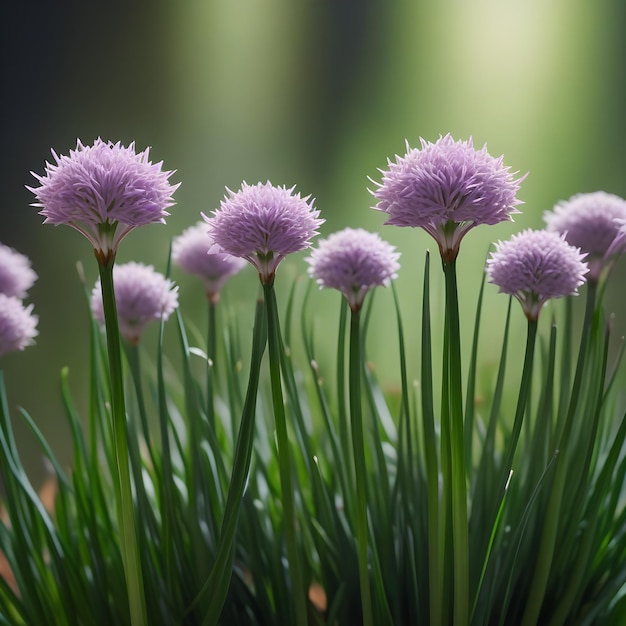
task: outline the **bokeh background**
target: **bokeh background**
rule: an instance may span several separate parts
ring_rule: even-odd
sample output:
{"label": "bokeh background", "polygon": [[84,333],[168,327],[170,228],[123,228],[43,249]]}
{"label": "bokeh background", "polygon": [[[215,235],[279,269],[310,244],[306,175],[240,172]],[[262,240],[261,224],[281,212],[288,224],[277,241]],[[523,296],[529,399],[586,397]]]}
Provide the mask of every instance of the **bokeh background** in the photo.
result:
{"label": "bokeh background", "polygon": [[[123,242],[117,259],[145,261],[164,271],[170,239],[217,206],[226,186],[270,180],[313,195],[326,220],[323,235],[348,225],[377,229],[403,252],[398,284],[410,342],[410,366],[417,364],[417,332],[424,253],[431,243],[420,231],[386,228],[367,190],[388,158],[425,138],[432,141],[449,132],[457,139],[472,138],[521,174],[529,173],[519,194],[525,203],[515,222],[473,231],[463,242],[460,280],[465,329],[469,332],[484,260],[490,243],[525,227],[540,227],[543,211],[576,193],[601,189],[626,197],[625,3],[617,1],[550,0],[494,0],[425,2],[241,0],[237,1],[65,2],[23,0],[4,7],[1,25],[3,95],[0,240],[28,255],[40,277],[30,295],[40,319],[38,345],[2,359],[12,406],[25,405],[62,457],[69,454],[59,387],[59,370],[67,364],[78,407],[84,408],[88,327],[86,307],[75,264],[80,260],[91,285],[98,273],[89,244],[70,228],[43,226],[26,185],[35,183],[30,171],[42,173],[51,148],[64,155],[80,140],[90,144],[96,137],[151,148],[152,158],[177,171],[172,179],[182,183],[166,226],[154,225],[135,231]],[[392,384],[397,356],[389,337],[395,330],[390,293],[377,294],[377,319],[369,338],[381,379]],[[487,288],[484,360],[495,358],[507,300]],[[256,295],[256,277],[250,272],[234,279],[228,290],[229,303],[245,312]],[[617,268],[608,297],[618,336],[626,327],[622,285],[626,275],[623,261]],[[204,300],[198,284],[174,272],[189,316],[201,315]],[[336,294],[316,293],[315,314],[337,313]],[[282,292],[305,266],[300,255],[284,271]],[[22,428],[18,433],[37,471],[37,453],[28,434]],[[516,310],[514,323],[523,337],[523,318]],[[434,315],[441,314],[441,300],[435,292]],[[317,331],[320,343],[334,321]],[[335,341],[328,331],[328,349]]]}

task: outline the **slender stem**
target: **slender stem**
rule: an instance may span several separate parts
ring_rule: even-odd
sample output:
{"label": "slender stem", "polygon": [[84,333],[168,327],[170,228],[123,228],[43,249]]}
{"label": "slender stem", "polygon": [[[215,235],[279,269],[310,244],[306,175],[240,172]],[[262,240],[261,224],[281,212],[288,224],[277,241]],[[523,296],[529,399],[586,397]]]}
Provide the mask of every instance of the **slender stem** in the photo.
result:
{"label": "slender stem", "polygon": [[446,352],[444,378],[447,382],[447,393],[449,417],[450,480],[454,563],[454,624],[463,625],[468,624],[469,614],[469,548],[466,475],[464,456],[465,456],[462,393],[460,330],[456,270],[456,259],[443,264],[446,289],[446,317],[445,336]]}
{"label": "slender stem", "polygon": [[235,450],[231,480],[229,485],[215,561],[210,575],[188,610],[188,612],[209,594],[208,605],[202,621],[203,626],[215,626],[218,622],[230,583],[234,556],[234,543],[238,517],[250,467],[254,437],[256,400],[262,359],[267,341],[264,301],[259,299],[256,308],[249,379]]}
{"label": "slender stem", "polygon": [[275,422],[283,511],[285,519],[285,530],[287,549],[287,555],[292,581],[292,591],[295,608],[295,622],[297,626],[307,626],[307,615],[306,598],[297,542],[296,531],[297,522],[294,501],[294,488],[292,480],[291,460],[290,449],[282,390],[280,368],[280,330],[275,292],[272,284],[264,284],[267,315],[268,341],[270,376]]}
{"label": "slender stem", "polygon": [[[522,626],[531,626],[537,623],[543,603],[554,556],[563,495],[568,471],[568,460],[566,455],[562,453],[558,459],[544,523],[539,547],[537,560],[522,622]],[[566,452],[582,385],[586,362],[586,356],[593,319],[597,292],[597,284],[590,281],[587,285],[588,290],[587,295],[586,308],[576,369],[564,427],[558,443],[560,452]]]}
{"label": "slender stem", "polygon": [[365,445],[361,401],[361,378],[360,319],[359,310],[353,310],[351,314],[349,363],[349,399],[356,487],[357,500],[356,517],[356,529],[361,602],[364,626],[373,626],[373,620],[371,594],[369,579],[368,556],[368,531],[367,506]]}
{"label": "slender stem", "polygon": [[216,321],[217,297],[208,298],[208,323],[207,346],[207,386],[206,390],[207,402],[207,416],[210,427],[215,431],[214,391],[215,386],[217,346],[216,343]]}
{"label": "slender stem", "polygon": [[147,624],[147,616],[141,562],[139,553],[137,531],[134,510],[129,462],[125,406],[122,371],[121,344],[114,292],[113,277],[114,258],[99,264],[99,269],[102,293],[111,384],[111,398],[112,428],[116,459],[116,474],[114,478],[117,501],[118,524],[120,529],[122,553],[128,594],[131,622],[132,626],[142,626]]}

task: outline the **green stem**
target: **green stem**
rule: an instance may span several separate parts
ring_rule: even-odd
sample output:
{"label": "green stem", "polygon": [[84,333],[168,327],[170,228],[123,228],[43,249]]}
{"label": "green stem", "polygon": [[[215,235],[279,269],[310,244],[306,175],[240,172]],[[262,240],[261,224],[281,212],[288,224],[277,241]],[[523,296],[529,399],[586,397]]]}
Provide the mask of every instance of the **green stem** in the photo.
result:
{"label": "green stem", "polygon": [[208,323],[207,346],[207,386],[206,390],[207,400],[207,417],[210,426],[215,433],[214,389],[215,385],[217,348],[216,341],[216,320],[217,298],[213,297],[208,299]]}
{"label": "green stem", "polygon": [[297,543],[296,530],[297,521],[294,500],[294,488],[292,480],[290,450],[281,381],[280,364],[281,360],[280,351],[280,329],[275,292],[272,284],[264,284],[267,315],[268,343],[270,375],[275,422],[283,511],[285,519],[285,529],[287,549],[287,555],[292,581],[292,591],[295,608],[295,622],[297,626],[307,626],[307,616],[306,597]]}
{"label": "green stem", "polygon": [[567,448],[583,380],[589,336],[591,329],[594,311],[597,285],[593,283],[588,283],[587,302],[577,363],[565,424],[559,442],[559,449],[561,453],[558,460],[547,509],[545,521],[542,531],[537,560],[522,622],[522,626],[532,626],[537,623],[543,603],[546,591],[554,554],[560,517],[561,506],[568,470],[567,456],[563,453]]}
{"label": "green stem", "polygon": [[351,316],[349,358],[349,400],[356,485],[357,504],[356,513],[356,528],[361,602],[364,626],[373,626],[372,602],[369,579],[368,556],[368,530],[367,507],[365,443],[361,402],[361,362],[360,319],[359,310],[353,310]]}
{"label": "green stem", "polygon": [[123,384],[121,346],[113,283],[113,275],[114,257],[106,262],[99,262],[99,269],[102,293],[111,384],[111,400],[112,428],[116,459],[116,472],[114,479],[117,501],[117,511],[122,553],[129,601],[130,615],[132,626],[142,626],[147,624],[147,616],[141,564],[138,545],[137,529],[134,512],[129,461],[124,393]]}
{"label": "green stem", "polygon": [[209,594],[208,605],[202,622],[203,626],[215,626],[218,622],[230,584],[234,555],[234,542],[240,508],[250,467],[255,428],[255,410],[261,363],[267,340],[264,301],[259,299],[256,308],[249,380],[236,445],[231,479],[228,491],[215,561],[209,576],[198,595],[188,609],[188,613]]}
{"label": "green stem", "polygon": [[444,379],[448,383],[443,385],[447,392],[447,407],[449,422],[450,480],[448,485],[444,484],[444,490],[450,489],[453,540],[454,566],[454,625],[467,625],[469,618],[469,545],[468,530],[467,489],[464,457],[465,453],[462,396],[461,345],[456,270],[456,260],[443,263],[446,291],[446,319],[444,344],[446,348]]}

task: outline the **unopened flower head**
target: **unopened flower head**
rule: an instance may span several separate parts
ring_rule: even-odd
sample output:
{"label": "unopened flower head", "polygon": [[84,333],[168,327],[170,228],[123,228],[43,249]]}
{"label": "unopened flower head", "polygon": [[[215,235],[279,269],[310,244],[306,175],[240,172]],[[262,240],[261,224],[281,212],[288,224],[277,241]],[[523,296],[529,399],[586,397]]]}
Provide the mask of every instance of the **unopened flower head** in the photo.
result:
{"label": "unopened flower head", "polygon": [[[174,286],[173,282],[155,270],[152,266],[134,262],[116,265],[113,269],[113,275],[115,296],[120,332],[125,339],[133,344],[137,343],[147,324],[152,321],[167,320],[170,315],[178,306],[178,287]],[[103,304],[100,281],[98,280],[92,291],[91,302],[91,309],[94,317],[100,324],[104,324]]]}
{"label": "unopened flower head", "polygon": [[511,219],[511,215],[518,212],[515,207],[522,202],[516,197],[522,179],[515,179],[508,167],[504,166],[502,157],[495,158],[488,154],[486,146],[479,150],[474,149],[471,137],[468,141],[455,141],[449,134],[433,143],[421,139],[421,149],[411,149],[408,144],[406,154],[388,162],[388,170],[380,170],[383,176],[382,181],[372,193],[378,201],[374,208],[389,214],[386,224],[400,226],[419,227],[427,231],[437,241],[443,261],[450,262],[456,258],[462,237],[472,228],[482,224],[492,225]]}
{"label": "unopened flower head", "polygon": [[588,254],[587,260],[590,269],[588,280],[598,280],[604,268],[610,266],[615,258],[623,252],[626,242],[620,236],[620,222],[626,219],[626,200],[618,196],[601,191],[591,193],[577,194],[568,200],[558,203],[551,212],[545,212],[544,217],[548,230],[564,234],[567,241]]}
{"label": "unopened flower head", "polygon": [[29,187],[38,200],[33,206],[41,208],[40,214],[45,217],[44,223],[55,224],[68,224],[86,236],[93,245],[99,261],[108,262],[114,258],[120,240],[133,228],[155,222],[163,223],[168,213],[166,209],[174,204],[172,194],[178,186],[170,184],[169,179],[173,172],[162,171],[162,163],[153,164],[149,160],[149,148],[137,154],[133,142],[127,148],[119,143],[106,142],[98,138],[92,146],[84,146],[79,140],[75,150],[71,150],[69,156],[59,156],[53,151],[55,164],[47,163],[44,177],[33,173],[41,185],[36,188]]}
{"label": "unopened flower head", "polygon": [[27,346],[32,344],[35,336],[39,333],[37,332],[38,317],[32,313],[33,307],[32,303],[26,307],[19,298],[0,293],[0,356],[10,352],[22,350]]}
{"label": "unopened flower head", "polygon": [[203,281],[205,285],[207,296],[213,300],[217,299],[220,290],[229,277],[239,272],[246,263],[245,259],[225,253],[209,251],[215,245],[213,239],[208,235],[206,222],[200,222],[188,228],[179,236],[173,240],[172,249],[172,260],[186,272],[199,276]]}
{"label": "unopened flower head", "polygon": [[515,296],[520,301],[527,317],[532,320],[536,320],[543,305],[548,299],[577,294],[578,287],[584,283],[588,267],[584,260],[585,254],[565,240],[564,236],[552,231],[540,230],[524,230],[505,242],[498,242],[495,251],[488,260],[486,270],[490,282],[498,286],[500,292]]}
{"label": "unopened flower head", "polygon": [[37,274],[33,271],[30,260],[26,256],[3,244],[0,244],[0,293],[9,296],[14,296],[18,298],[24,298],[29,290],[37,279]]}
{"label": "unopened flower head", "polygon": [[347,299],[352,310],[357,311],[361,308],[366,292],[377,286],[388,286],[397,275],[399,254],[392,245],[382,240],[378,234],[361,229],[347,228],[331,235],[327,238],[319,241],[318,247],[314,249],[306,260],[309,264],[309,273],[321,287],[330,287],[341,291]]}
{"label": "unopened flower head", "polygon": [[203,216],[209,225],[209,233],[219,250],[245,259],[255,266],[264,285],[273,282],[276,267],[287,255],[310,247],[312,237],[316,235],[319,227],[325,221],[319,218],[319,211],[314,208],[312,199],[308,196],[303,198],[291,188],[274,186],[269,182],[263,184],[249,185],[244,182],[237,193],[227,189],[227,194],[211,217]]}

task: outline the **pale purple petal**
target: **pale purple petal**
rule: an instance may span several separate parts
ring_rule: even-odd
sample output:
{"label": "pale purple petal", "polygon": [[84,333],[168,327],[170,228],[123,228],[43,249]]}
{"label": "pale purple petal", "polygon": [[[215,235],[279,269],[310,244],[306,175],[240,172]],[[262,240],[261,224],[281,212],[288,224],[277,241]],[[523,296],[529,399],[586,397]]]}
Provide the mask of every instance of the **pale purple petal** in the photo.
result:
{"label": "pale purple petal", "polygon": [[226,253],[208,251],[214,247],[214,240],[209,236],[206,222],[198,222],[197,224],[188,228],[179,236],[172,241],[172,260],[188,273],[199,276],[203,280],[208,296],[219,292],[225,282],[232,276],[240,271],[246,264],[246,260]]}
{"label": "pale purple petal", "polygon": [[621,221],[626,220],[626,200],[616,195],[600,191],[590,193],[578,194],[565,201],[559,202],[551,212],[544,212],[544,218],[548,230],[563,234],[568,242],[587,253],[590,270],[589,280],[597,280],[605,267],[610,265],[614,257],[623,252],[624,246],[619,237]]}
{"label": "pale purple petal", "polygon": [[326,239],[320,240],[317,248],[313,249],[310,256],[305,260],[310,264],[309,273],[321,287],[335,288],[344,294],[353,310],[359,310],[367,292],[377,286],[388,286],[397,275],[399,253],[395,251],[395,247],[382,240],[378,234],[359,229],[347,228],[331,235]]}
{"label": "pale purple petal", "polygon": [[314,208],[312,199],[308,196],[303,198],[291,188],[274,186],[269,182],[263,184],[249,185],[244,182],[237,193],[227,189],[227,194],[211,217],[203,216],[209,225],[209,234],[221,251],[246,259],[256,267],[263,283],[273,280],[275,269],[285,256],[310,247],[312,237],[316,235],[319,227],[325,221],[319,218],[319,211]]}
{"label": "pale purple petal", "polygon": [[32,313],[33,308],[32,304],[25,306],[19,298],[0,293],[0,356],[13,351],[23,350],[25,347],[34,343],[34,338],[38,333],[37,329],[38,317]]}
{"label": "pale purple petal", "polygon": [[471,228],[483,224],[491,225],[511,219],[511,215],[518,212],[515,207],[522,202],[516,197],[522,179],[515,179],[509,168],[504,166],[502,157],[494,158],[488,154],[486,147],[476,151],[471,138],[467,141],[455,141],[449,134],[433,143],[421,139],[421,149],[411,149],[408,144],[406,154],[388,162],[388,170],[382,170],[382,181],[372,193],[378,201],[374,208],[388,214],[387,224],[400,226],[421,227],[436,239],[444,261],[456,258],[461,239]]}
{"label": "pale purple petal", "polygon": [[20,298],[24,298],[29,290],[37,279],[37,274],[33,271],[30,260],[26,256],[3,244],[0,244],[0,293],[10,296],[14,296]]}
{"label": "pale purple petal", "polygon": [[149,159],[149,148],[137,154],[133,142],[127,147],[98,139],[92,146],[85,146],[78,140],[76,150],[70,150],[69,156],[59,156],[53,151],[55,164],[47,163],[44,177],[33,173],[41,185],[36,188],[27,187],[36,195],[37,202],[32,205],[41,209],[40,214],[46,218],[44,223],[70,225],[86,236],[98,252],[114,254],[121,239],[133,228],[155,222],[164,223],[168,208],[174,204],[172,195],[178,186],[170,184],[168,179],[174,172],[162,171],[162,163],[152,164]]}
{"label": "pale purple petal", "polygon": [[521,303],[527,316],[532,319],[536,319],[542,306],[548,299],[577,294],[578,289],[584,282],[589,267],[583,260],[586,255],[577,248],[567,243],[564,236],[552,231],[540,230],[526,230],[513,236],[509,241],[496,243],[496,249],[488,260],[486,270],[490,282],[498,286],[500,292],[515,296]]}
{"label": "pale purple petal", "polygon": [[[178,306],[178,287],[171,281],[155,270],[152,266],[134,262],[116,265],[113,269],[113,275],[115,296],[120,332],[125,339],[131,343],[137,343],[147,324],[152,321],[166,320]],[[100,324],[104,324],[104,313],[100,281],[98,280],[92,291],[91,300],[91,309],[94,317]]]}

